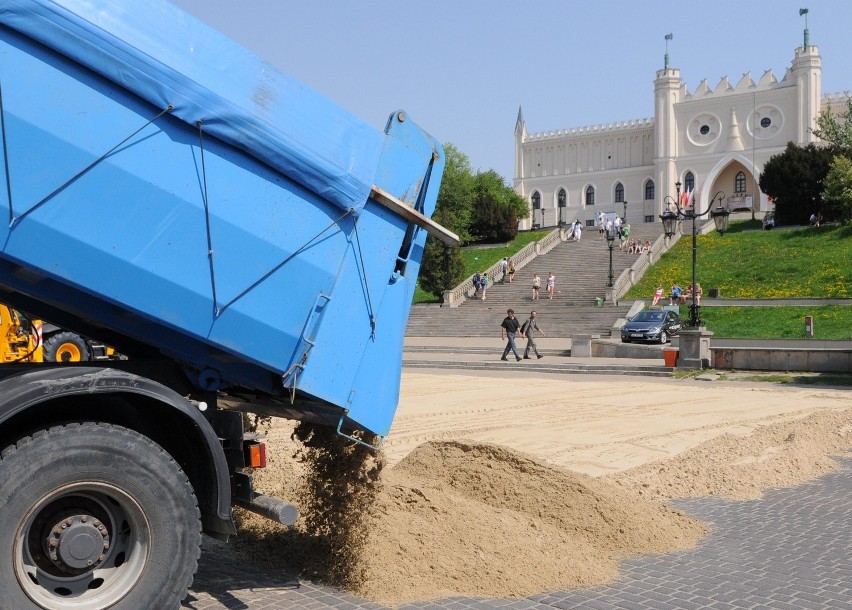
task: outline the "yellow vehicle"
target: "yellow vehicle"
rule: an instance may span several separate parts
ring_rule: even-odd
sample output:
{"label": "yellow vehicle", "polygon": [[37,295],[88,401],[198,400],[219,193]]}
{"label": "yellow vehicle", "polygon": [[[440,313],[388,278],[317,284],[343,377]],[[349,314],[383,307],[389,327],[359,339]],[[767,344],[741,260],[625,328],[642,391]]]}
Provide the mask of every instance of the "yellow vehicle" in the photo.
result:
{"label": "yellow vehicle", "polygon": [[41,337],[42,322],[38,320],[30,320],[19,312],[4,305],[0,304],[0,344],[0,362],[5,363],[30,362],[43,362],[43,351]]}
{"label": "yellow vehicle", "polygon": [[0,335],[3,339],[0,343],[0,363],[33,362],[77,362],[119,359],[120,357],[113,348],[40,320],[28,318],[25,314],[0,303]]}

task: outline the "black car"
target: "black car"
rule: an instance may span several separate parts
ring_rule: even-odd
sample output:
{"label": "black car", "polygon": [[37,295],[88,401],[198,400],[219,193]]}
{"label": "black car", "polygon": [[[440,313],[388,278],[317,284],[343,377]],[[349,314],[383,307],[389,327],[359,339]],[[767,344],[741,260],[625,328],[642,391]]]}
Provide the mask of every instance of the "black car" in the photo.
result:
{"label": "black car", "polygon": [[638,313],[628,320],[621,330],[621,342],[644,341],[658,342],[664,344],[668,342],[671,336],[677,335],[683,324],[677,312],[665,310],[645,310]]}

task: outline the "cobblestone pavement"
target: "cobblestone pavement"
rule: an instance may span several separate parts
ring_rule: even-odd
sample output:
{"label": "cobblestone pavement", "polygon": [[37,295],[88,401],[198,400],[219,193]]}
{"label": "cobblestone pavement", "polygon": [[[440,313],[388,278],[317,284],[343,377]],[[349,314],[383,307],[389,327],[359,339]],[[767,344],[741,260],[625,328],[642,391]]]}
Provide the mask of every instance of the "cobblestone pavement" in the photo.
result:
{"label": "cobblestone pavement", "polygon": [[[842,470],[796,488],[768,491],[763,499],[754,501],[730,501],[709,498],[678,501],[679,508],[711,524],[712,532],[697,549],[670,554],[638,557],[622,564],[619,579],[607,586],[543,594],[523,599],[450,598],[405,606],[405,610],[475,610],[498,609],[524,610],[575,609],[689,609],[693,608],[770,610],[835,609],[852,610],[852,460],[844,459]],[[330,588],[299,581],[293,577],[242,566],[207,549],[202,556],[199,572],[184,607],[199,610],[241,609],[256,610],[310,609],[377,610],[381,607]]]}

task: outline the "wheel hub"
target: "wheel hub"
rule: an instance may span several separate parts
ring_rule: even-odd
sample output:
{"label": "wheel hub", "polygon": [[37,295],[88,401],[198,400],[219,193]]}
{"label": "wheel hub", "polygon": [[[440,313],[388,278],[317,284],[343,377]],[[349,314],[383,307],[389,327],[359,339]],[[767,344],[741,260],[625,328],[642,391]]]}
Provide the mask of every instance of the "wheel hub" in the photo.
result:
{"label": "wheel hub", "polygon": [[110,541],[109,531],[99,520],[90,515],[70,515],[59,521],[51,528],[47,543],[48,555],[53,564],[63,570],[84,570],[96,568],[105,559],[105,552],[109,549]]}

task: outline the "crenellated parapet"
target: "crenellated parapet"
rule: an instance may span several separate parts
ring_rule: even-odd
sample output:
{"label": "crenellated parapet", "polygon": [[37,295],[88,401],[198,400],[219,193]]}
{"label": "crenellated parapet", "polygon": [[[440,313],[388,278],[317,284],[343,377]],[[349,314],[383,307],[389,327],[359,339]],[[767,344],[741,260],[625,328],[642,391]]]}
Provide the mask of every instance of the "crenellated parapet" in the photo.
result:
{"label": "crenellated parapet", "polygon": [[711,88],[706,78],[702,80],[691,94],[684,83],[681,96],[684,101],[741,94],[746,93],[755,93],[764,92],[783,87],[788,87],[794,84],[788,80],[791,70],[787,70],[783,79],[779,81],[771,69],[767,69],[756,83],[750,72],[745,72],[735,86],[727,75],[722,77],[716,86]]}
{"label": "crenellated parapet", "polygon": [[823,96],[821,102],[821,109],[829,108],[833,112],[838,114],[844,112],[847,107],[847,101],[852,97],[852,93],[849,91],[828,93]]}
{"label": "crenellated parapet", "polygon": [[623,121],[579,127],[534,133],[527,135],[524,141],[529,142],[537,140],[544,140],[574,136],[605,135],[614,135],[621,131],[625,133],[643,129],[653,129],[655,122],[653,118],[645,118],[641,119]]}

